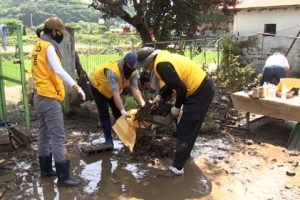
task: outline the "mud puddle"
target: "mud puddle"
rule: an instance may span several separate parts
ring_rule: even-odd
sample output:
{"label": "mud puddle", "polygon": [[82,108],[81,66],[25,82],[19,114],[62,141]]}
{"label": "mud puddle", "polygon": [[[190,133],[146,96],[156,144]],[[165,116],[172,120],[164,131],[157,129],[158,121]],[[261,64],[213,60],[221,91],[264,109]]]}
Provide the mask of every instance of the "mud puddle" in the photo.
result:
{"label": "mud puddle", "polygon": [[[2,154],[5,158],[1,164],[0,176],[10,173],[9,180],[4,181],[0,181],[0,194],[6,199],[106,199],[110,200],[119,199],[155,199],[159,200],[172,199],[176,200],[187,199],[198,199],[203,196],[208,195],[211,191],[211,183],[203,174],[192,158],[186,163],[184,176],[166,178],[157,176],[171,161],[173,157],[176,142],[176,138],[170,137],[170,134],[165,132],[165,129],[161,129],[156,141],[152,141],[152,133],[146,130],[137,137],[137,144],[134,152],[131,153],[114,134],[114,150],[110,152],[99,153],[86,156],[80,152],[80,147],[88,143],[96,144],[103,142],[103,136],[101,130],[97,126],[95,120],[84,119],[76,117],[65,118],[65,126],[67,138],[66,144],[66,157],[71,160],[71,164],[70,175],[75,178],[81,180],[82,184],[74,188],[60,187],[56,186],[56,177],[40,179],[39,166],[37,156],[37,143],[36,139],[25,149],[19,149],[14,152]],[[33,136],[37,136],[37,125],[33,120],[32,124]]]}
{"label": "mud puddle", "polygon": [[[168,178],[160,177],[156,177],[157,173],[161,172],[162,166],[158,163],[154,166],[149,165],[149,162],[130,162],[120,159],[118,148],[124,148],[120,141],[115,141],[117,148],[112,152],[108,152],[91,155],[87,157],[77,152],[68,153],[68,157],[71,161],[71,168],[70,173],[73,177],[82,181],[82,184],[73,188],[61,187],[57,187],[55,183],[58,179],[52,178],[40,179],[38,169],[37,163],[31,160],[27,161],[16,161],[16,166],[14,171],[19,171],[15,184],[5,199],[110,199],[165,199],[197,199],[205,195],[209,194],[211,190],[210,181],[202,174],[201,170],[197,167],[192,159],[186,164],[184,176]],[[30,171],[28,167],[35,168],[35,171]],[[16,192],[12,193],[13,189]]]}
{"label": "mud puddle", "polygon": [[[135,199],[155,200],[211,199],[288,199],[292,200],[300,198],[300,181],[299,153],[286,150],[286,143],[293,124],[277,122],[278,120],[267,120],[255,125],[250,133],[238,132],[231,130],[215,135],[202,135],[198,137],[190,158],[186,164],[184,176],[165,178],[155,176],[166,166],[171,162],[174,154],[176,139],[170,135],[175,130],[161,127],[154,142],[150,131],[144,130],[138,134],[135,149],[132,153],[114,136],[115,147],[114,151],[85,156],[79,150],[81,145],[88,143],[96,143],[103,142],[102,134],[95,121],[75,117],[65,120],[67,137],[66,148],[67,158],[71,160],[70,174],[75,178],[81,180],[82,184],[73,188],[57,188],[55,178],[40,179],[36,141],[32,142],[28,148],[18,150],[14,152],[1,154],[0,165],[0,194],[6,199],[118,199],[122,200]],[[295,172],[295,176],[286,176],[287,171]],[[33,131],[37,131],[33,123]]]}

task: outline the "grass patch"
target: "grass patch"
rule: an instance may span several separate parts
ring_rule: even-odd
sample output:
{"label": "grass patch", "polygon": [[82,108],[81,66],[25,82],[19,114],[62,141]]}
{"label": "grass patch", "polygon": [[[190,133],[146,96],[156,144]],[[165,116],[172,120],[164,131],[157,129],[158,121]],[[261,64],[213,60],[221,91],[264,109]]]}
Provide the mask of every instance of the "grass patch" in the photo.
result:
{"label": "grass patch", "polygon": [[[90,75],[98,68],[105,63],[112,60],[116,60],[120,59],[123,55],[119,54],[102,54],[100,55],[81,55],[80,57],[80,61],[84,69],[87,73],[89,75]],[[6,76],[18,79],[20,79],[21,76],[20,71],[20,65],[18,64],[13,64],[13,61],[3,61],[1,62],[3,71],[3,75]],[[217,60],[217,51],[213,51],[209,50],[211,51],[203,51],[198,55],[194,56],[193,59],[196,63],[200,64],[209,63],[215,63]],[[24,59],[25,69],[29,70],[30,72],[31,68],[31,60],[29,59]],[[7,86],[11,86],[11,84],[16,85],[11,82],[7,83],[7,81],[4,81],[5,85]],[[185,55],[190,58],[190,54],[188,50]]]}
{"label": "grass patch", "polygon": [[105,63],[112,60],[117,60],[123,57],[118,54],[106,54],[104,55],[86,55],[80,56],[79,55],[80,61],[84,69],[87,73],[89,75],[90,75],[97,69]]}
{"label": "grass patch", "polygon": [[[209,50],[203,50],[200,54],[196,55],[192,58],[193,60],[194,61],[199,64],[206,64],[213,63],[217,63],[217,58],[218,60],[217,56],[218,52],[217,51]],[[190,51],[186,51],[185,53],[185,57],[186,56],[190,58]]]}
{"label": "grass patch", "polygon": [[[21,80],[21,74],[20,65],[18,64],[14,64],[13,61],[4,61],[6,62],[1,62],[2,70],[2,75],[7,77],[12,78],[19,80]],[[4,80],[4,85],[7,86],[15,86],[20,84],[15,83],[10,81]],[[31,61],[29,60],[24,60],[25,68],[25,69],[30,70],[31,66]]]}

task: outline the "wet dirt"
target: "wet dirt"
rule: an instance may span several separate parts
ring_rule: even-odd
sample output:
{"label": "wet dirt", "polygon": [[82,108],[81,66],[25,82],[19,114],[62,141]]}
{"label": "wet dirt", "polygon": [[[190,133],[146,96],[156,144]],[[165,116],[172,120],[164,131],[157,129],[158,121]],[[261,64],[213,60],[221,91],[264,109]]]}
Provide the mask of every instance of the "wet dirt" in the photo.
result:
{"label": "wet dirt", "polygon": [[[31,123],[33,139],[27,148],[21,148],[15,151],[0,154],[0,196],[4,199],[113,199],[119,200],[136,199],[180,200],[187,199],[232,199],[236,200],[245,199],[257,199],[261,200],[272,199],[287,199],[291,200],[300,199],[300,168],[298,164],[300,152],[286,150],[286,144],[294,123],[271,118],[266,118],[252,124],[250,132],[233,129],[224,129],[217,134],[200,134],[191,153],[191,157],[186,164],[184,176],[168,178],[160,178],[155,175],[160,172],[172,161],[174,155],[176,140],[172,135],[174,127],[159,127],[155,140],[152,140],[152,134],[150,129],[138,129],[137,134],[136,145],[132,154],[113,134],[115,147],[113,151],[91,155],[87,157],[80,152],[80,146],[90,143],[104,142],[102,131],[97,125],[96,121],[75,115],[65,116],[65,127],[67,139],[65,144],[67,158],[71,160],[71,167],[70,172],[71,176],[82,181],[82,185],[72,188],[56,187],[56,178],[40,179],[37,151],[37,118],[35,113],[31,110]],[[227,122],[231,123],[241,116],[232,115]],[[290,177],[287,172],[296,173]]]}
{"label": "wet dirt", "polygon": [[162,102],[157,105],[148,103],[143,107],[139,108],[135,116],[135,119],[138,120],[152,123],[160,125],[167,126],[176,120],[172,117],[171,113],[171,109],[173,106],[173,105],[169,103]]}

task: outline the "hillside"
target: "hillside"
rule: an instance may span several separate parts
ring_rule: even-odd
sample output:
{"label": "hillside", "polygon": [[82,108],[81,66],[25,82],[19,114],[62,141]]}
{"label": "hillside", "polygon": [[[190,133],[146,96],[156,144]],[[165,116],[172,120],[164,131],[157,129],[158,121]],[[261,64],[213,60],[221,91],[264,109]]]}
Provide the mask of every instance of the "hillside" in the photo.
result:
{"label": "hillside", "polygon": [[54,0],[50,1],[44,0],[0,0],[0,4],[1,8],[0,18],[14,18],[22,21],[24,25],[28,27],[32,26],[36,26],[40,24],[48,17],[53,16],[57,16],[63,19],[66,23],[83,21],[88,22],[97,22],[100,16],[99,11],[93,9],[88,7],[89,4],[87,0]]}

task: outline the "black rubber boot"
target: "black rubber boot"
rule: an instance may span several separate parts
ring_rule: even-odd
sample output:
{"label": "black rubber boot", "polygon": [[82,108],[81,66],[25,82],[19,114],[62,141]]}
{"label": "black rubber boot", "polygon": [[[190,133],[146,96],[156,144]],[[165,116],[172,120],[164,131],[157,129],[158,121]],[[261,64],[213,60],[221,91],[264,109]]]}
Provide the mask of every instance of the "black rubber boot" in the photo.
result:
{"label": "black rubber boot", "polygon": [[39,156],[39,160],[41,176],[43,178],[45,177],[56,176],[56,172],[53,170],[52,165],[52,155],[51,153],[47,156]]}
{"label": "black rubber boot", "polygon": [[112,131],[110,120],[109,118],[108,120],[104,120],[100,121],[101,125],[102,128],[105,136],[105,141],[113,146],[113,142],[111,133]]}
{"label": "black rubber boot", "polygon": [[81,183],[81,181],[79,181],[70,177],[69,175],[70,161],[71,160],[67,160],[64,162],[55,162],[55,165],[58,179],[57,184],[59,186],[68,186],[70,187],[75,186]]}

